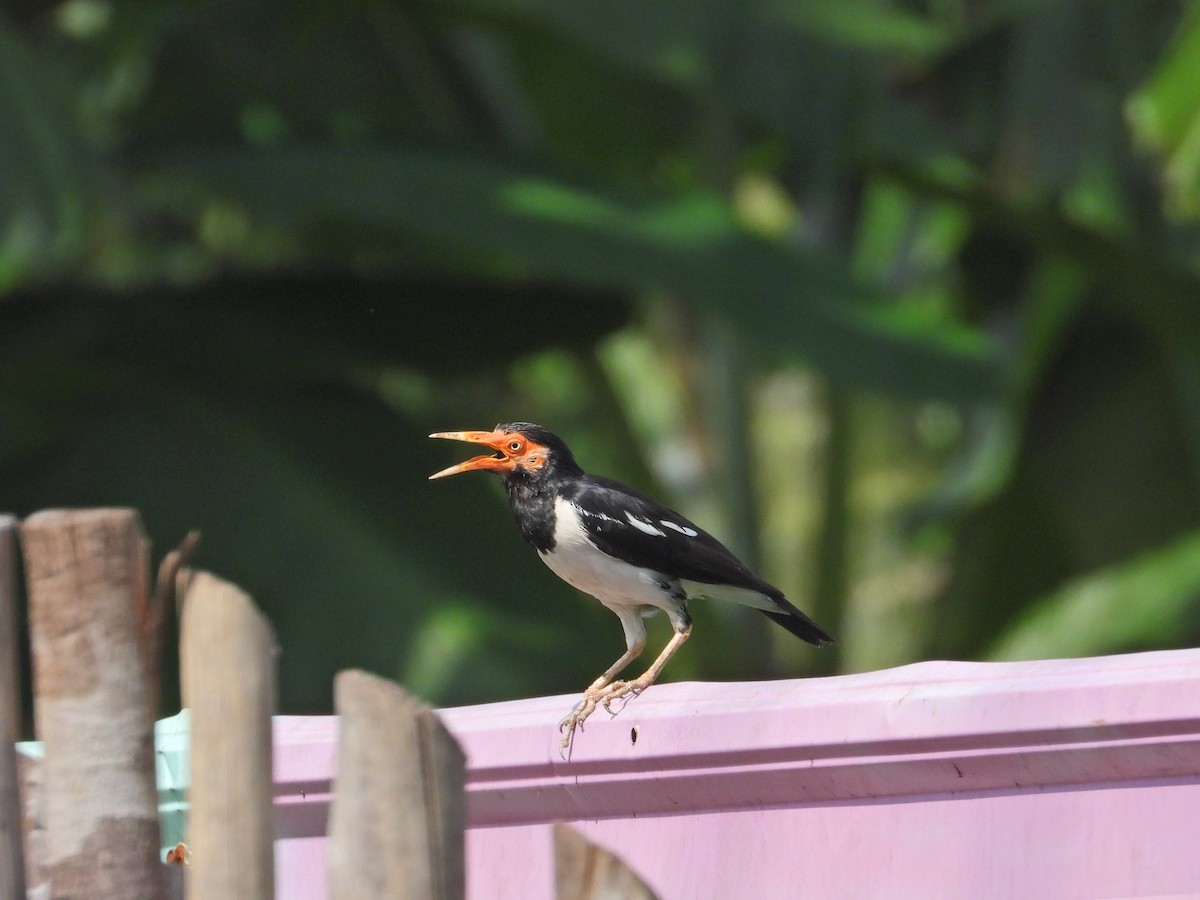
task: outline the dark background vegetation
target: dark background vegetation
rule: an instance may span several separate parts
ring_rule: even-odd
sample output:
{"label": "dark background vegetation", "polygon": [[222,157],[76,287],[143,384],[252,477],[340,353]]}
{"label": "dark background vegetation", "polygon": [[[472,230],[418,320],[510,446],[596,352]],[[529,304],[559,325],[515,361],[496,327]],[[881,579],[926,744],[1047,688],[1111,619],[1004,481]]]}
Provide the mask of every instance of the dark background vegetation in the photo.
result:
{"label": "dark background vegetation", "polygon": [[620,651],[620,629],[609,612],[560,584],[518,540],[497,481],[474,475],[430,484],[425,477],[470,451],[426,440],[428,432],[533,419],[562,433],[585,465],[658,494],[727,540],[841,639],[837,649],[814,652],[748,610],[697,608],[697,634],[667,672],[673,678],[738,679],[860,670],[938,656],[992,660],[1192,646],[1200,639],[1200,19],[1196,3],[1119,0],[454,0],[450,2],[227,0],[18,0],[0,12],[0,508],[22,515],[54,505],[135,505],[161,555],[193,527],[204,533],[199,563],[251,591],[279,631],[284,711],[327,711],[334,671],[356,665],[396,678],[435,703],[456,704],[579,690]]}

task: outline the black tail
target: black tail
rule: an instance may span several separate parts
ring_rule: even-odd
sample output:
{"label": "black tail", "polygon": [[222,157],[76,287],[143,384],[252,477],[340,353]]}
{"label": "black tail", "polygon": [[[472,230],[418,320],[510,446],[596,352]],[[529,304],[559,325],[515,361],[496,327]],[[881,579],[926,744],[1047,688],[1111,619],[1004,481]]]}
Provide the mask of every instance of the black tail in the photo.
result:
{"label": "black tail", "polygon": [[814,645],[819,646],[836,643],[834,639],[811,619],[787,600],[780,597],[774,598],[780,607],[786,611],[776,612],[762,610],[766,616],[799,638]]}

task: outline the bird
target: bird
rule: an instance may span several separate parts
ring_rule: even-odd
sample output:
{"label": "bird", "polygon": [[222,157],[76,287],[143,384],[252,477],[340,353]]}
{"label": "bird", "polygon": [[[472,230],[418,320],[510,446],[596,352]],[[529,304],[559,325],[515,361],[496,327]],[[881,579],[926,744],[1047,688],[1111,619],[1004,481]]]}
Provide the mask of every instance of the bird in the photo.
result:
{"label": "bird", "polygon": [[[554,573],[575,588],[596,598],[618,617],[624,633],[626,651],[587,687],[573,711],[560,722],[560,749],[565,759],[576,731],[600,705],[613,715],[612,702],[631,699],[653,684],[693,629],[688,603],[699,598],[730,601],[754,608],[799,638],[817,646],[835,643],[831,636],[785,597],[784,593],[755,574],[722,543],[682,515],[618,481],[584,472],[566,443],[550,430],[530,422],[499,423],[492,431],[437,432],[429,437],[483,445],[490,451],[429,475],[430,480],[472,471],[490,472],[502,476],[518,531]],[[645,649],[646,633],[642,618],[664,611],[674,633],[647,671],[629,681],[616,678]]]}

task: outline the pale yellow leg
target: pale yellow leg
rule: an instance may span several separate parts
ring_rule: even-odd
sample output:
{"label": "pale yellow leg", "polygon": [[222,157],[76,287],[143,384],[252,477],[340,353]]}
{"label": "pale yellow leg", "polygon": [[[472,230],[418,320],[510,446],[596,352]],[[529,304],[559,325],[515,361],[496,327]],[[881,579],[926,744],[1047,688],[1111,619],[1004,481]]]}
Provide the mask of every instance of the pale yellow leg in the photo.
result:
{"label": "pale yellow leg", "polygon": [[634,697],[654,683],[667,663],[675,653],[690,636],[691,628],[690,624],[675,633],[658,657],[645,673],[633,680],[612,682],[600,691],[597,700],[612,714],[610,704],[616,700],[629,697]]}

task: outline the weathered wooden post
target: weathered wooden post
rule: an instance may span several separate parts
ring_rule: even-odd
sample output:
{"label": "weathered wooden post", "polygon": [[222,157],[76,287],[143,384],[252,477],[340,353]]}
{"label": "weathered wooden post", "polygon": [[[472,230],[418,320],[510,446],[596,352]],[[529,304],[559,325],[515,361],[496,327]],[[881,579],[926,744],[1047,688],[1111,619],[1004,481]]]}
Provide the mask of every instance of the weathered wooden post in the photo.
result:
{"label": "weathered wooden post", "polygon": [[153,718],[139,641],[137,610],[147,589],[148,575],[145,540],[137,513],[131,509],[49,510],[26,518],[20,528],[27,576],[35,697],[35,727],[45,749],[40,802],[44,832],[42,843],[54,898],[117,897],[160,898],[164,880],[158,857],[159,835],[154,763]]}
{"label": "weathered wooden post", "polygon": [[274,843],[271,717],[276,707],[276,644],[272,629],[248,596],[237,587],[202,571],[186,575],[181,630],[181,668],[184,705],[191,709],[190,803],[188,839],[192,862],[187,874],[186,896],[191,900],[272,900],[274,893]]}
{"label": "weathered wooden post", "polygon": [[24,896],[25,886],[22,845],[21,809],[19,801],[17,762],[14,745],[20,734],[19,680],[16,661],[17,643],[15,606],[16,602],[16,520],[10,516],[0,516],[0,898],[16,898]]}
{"label": "weathered wooden post", "polygon": [[646,883],[622,860],[610,851],[590,841],[573,828],[562,823],[554,823],[555,883],[557,900],[655,900],[656,896]]}
{"label": "weathered wooden post", "polygon": [[341,720],[335,792],[330,815],[328,862],[331,897],[335,900],[422,898],[460,898],[464,896],[465,758],[460,747],[435,714],[392,682],[360,671],[341,672],[335,680],[335,705]]}

